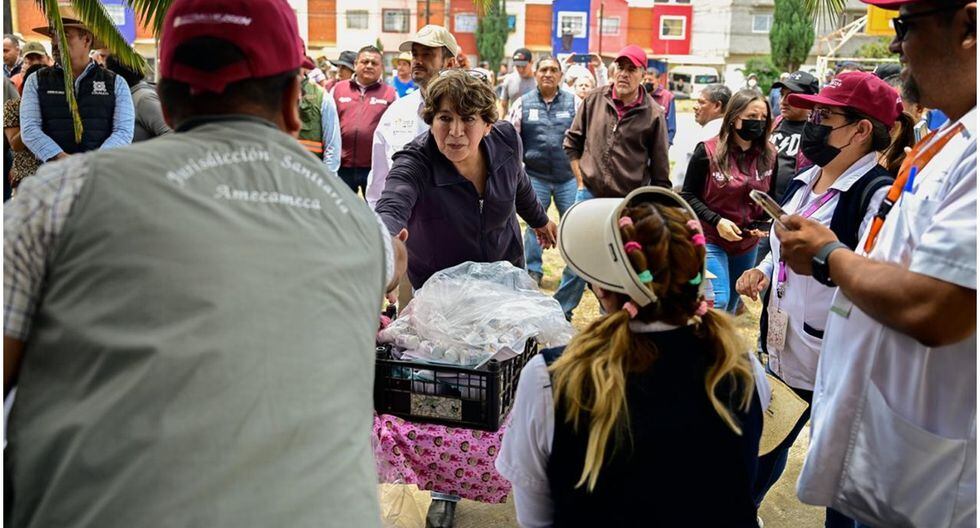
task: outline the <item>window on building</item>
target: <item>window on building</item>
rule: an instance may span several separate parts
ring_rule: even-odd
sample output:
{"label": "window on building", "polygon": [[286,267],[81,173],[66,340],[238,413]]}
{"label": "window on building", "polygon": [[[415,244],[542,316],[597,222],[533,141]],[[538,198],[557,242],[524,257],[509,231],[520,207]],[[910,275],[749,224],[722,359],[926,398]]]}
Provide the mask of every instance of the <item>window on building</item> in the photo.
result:
{"label": "window on building", "polygon": [[369,15],[367,10],[350,10],[346,12],[346,25],[347,29],[368,29],[368,17]]}
{"label": "window on building", "polygon": [[478,26],[478,18],[476,13],[456,13],[454,21],[454,33],[475,33]]}
{"label": "window on building", "polygon": [[407,9],[382,9],[382,15],[383,25],[382,32],[408,33],[410,25],[410,11]]}
{"label": "window on building", "polygon": [[604,36],[620,36],[621,19],[620,17],[602,17],[601,34]]}
{"label": "window on building", "polygon": [[769,33],[772,25],[772,14],[757,14],[752,16],[752,33]]}
{"label": "window on building", "polygon": [[557,32],[556,37],[562,37],[566,32],[571,34],[575,38],[585,38],[587,35],[587,14],[583,12],[572,12],[558,11],[558,23],[556,29]]}
{"label": "window on building", "polygon": [[681,16],[660,16],[660,38],[663,40],[682,40],[686,38],[686,18]]}

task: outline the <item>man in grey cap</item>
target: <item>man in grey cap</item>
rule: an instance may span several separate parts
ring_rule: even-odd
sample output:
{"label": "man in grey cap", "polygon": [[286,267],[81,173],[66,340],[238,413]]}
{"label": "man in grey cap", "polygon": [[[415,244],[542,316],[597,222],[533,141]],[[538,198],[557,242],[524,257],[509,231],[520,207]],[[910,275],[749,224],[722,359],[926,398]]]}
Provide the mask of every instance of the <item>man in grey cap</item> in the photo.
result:
{"label": "man in grey cap", "polygon": [[338,68],[338,73],[337,77],[328,81],[324,87],[329,93],[338,82],[353,78],[355,68],[354,64],[357,60],[357,53],[353,51],[343,51],[337,60],[330,60],[329,62]]}
{"label": "man in grey cap", "polygon": [[50,64],[47,52],[43,45],[36,41],[26,42],[22,49],[22,70],[10,78],[19,91],[23,84],[24,76],[30,68],[36,64],[40,64],[46,66]]}
{"label": "man in grey cap", "polygon": [[435,25],[427,25],[420,29],[415,36],[400,45],[399,51],[412,53],[411,68],[413,81],[420,89],[396,100],[385,112],[375,130],[372,149],[372,158],[365,197],[369,205],[373,208],[381,196],[391,165],[391,157],[406,144],[430,128],[419,115],[423,104],[423,94],[429,81],[439,74],[442,70],[455,67],[459,47],[453,35],[444,27]]}
{"label": "man in grey cap", "polygon": [[527,48],[520,48],[512,55],[512,60],[515,67],[515,71],[510,73],[504,77],[501,96],[502,115],[507,115],[510,101],[515,101],[536,88],[536,83],[534,75],[534,68],[531,63],[532,59],[532,54]]}

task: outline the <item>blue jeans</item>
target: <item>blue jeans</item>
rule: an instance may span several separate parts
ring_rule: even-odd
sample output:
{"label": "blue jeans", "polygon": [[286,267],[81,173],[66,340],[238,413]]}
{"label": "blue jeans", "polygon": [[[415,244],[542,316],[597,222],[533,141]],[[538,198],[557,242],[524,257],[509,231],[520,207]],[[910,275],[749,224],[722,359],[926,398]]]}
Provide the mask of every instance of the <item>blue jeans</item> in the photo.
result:
{"label": "blue jeans", "polygon": [[[547,211],[553,199],[559,213],[559,217],[563,216],[566,210],[574,203],[576,198],[577,184],[575,179],[562,183],[549,182],[538,178],[530,177],[531,184],[537,197],[543,208]],[[542,273],[542,250],[533,229],[528,226],[524,234],[524,242],[526,266],[528,271]]]}
{"label": "blue jeans", "polygon": [[[566,319],[571,320],[573,312],[580,302],[586,285],[586,282],[572,271],[570,267],[566,266],[563,273],[561,282],[558,289],[554,295],[554,297],[560,304],[565,314]],[[594,196],[585,188],[577,190],[575,198],[576,203],[594,198]]]}
{"label": "blue jeans", "polygon": [[872,528],[872,527],[854,520],[839,512],[830,508],[826,508],[825,524],[825,528]]}
{"label": "blue jeans", "polygon": [[712,279],[715,308],[733,313],[737,307],[739,301],[739,297],[735,289],[736,282],[742,273],[754,266],[757,247],[741,255],[735,256],[729,256],[720,246],[713,244],[706,244],[707,255],[706,262],[708,271],[716,275],[718,279]]}

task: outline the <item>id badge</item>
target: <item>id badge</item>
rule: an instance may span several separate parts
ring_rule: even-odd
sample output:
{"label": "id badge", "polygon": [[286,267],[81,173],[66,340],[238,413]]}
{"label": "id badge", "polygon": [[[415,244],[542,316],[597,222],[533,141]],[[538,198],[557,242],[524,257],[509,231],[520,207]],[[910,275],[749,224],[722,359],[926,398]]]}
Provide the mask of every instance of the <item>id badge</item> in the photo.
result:
{"label": "id badge", "polygon": [[788,327],[788,314],[780,309],[778,309],[768,311],[768,324],[767,347],[772,349],[781,351],[785,348],[786,334]]}
{"label": "id badge", "polygon": [[830,311],[833,313],[846,319],[850,316],[853,306],[853,304],[839,289],[832,302]]}

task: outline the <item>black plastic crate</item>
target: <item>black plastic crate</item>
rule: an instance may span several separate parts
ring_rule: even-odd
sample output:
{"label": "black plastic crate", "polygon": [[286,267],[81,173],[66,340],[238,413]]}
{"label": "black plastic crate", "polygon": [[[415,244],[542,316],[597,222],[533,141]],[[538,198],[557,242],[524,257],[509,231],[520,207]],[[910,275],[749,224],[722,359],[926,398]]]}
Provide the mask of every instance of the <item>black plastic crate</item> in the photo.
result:
{"label": "black plastic crate", "polygon": [[537,341],[528,339],[523,353],[502,362],[492,359],[479,369],[409,360],[400,360],[392,358],[390,345],[377,346],[374,398],[375,409],[380,414],[390,414],[414,422],[432,423],[465,428],[492,431],[498,430],[502,419],[512,407],[521,370],[530,358],[538,353]]}

